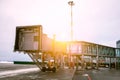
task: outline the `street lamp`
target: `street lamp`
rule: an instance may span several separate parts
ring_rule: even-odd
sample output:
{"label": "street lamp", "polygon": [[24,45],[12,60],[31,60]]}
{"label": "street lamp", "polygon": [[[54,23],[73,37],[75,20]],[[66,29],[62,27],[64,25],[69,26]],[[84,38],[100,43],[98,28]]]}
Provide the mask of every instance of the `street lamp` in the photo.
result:
{"label": "street lamp", "polygon": [[72,7],[74,4],[74,2],[73,1],[69,1],[68,4],[70,5],[71,9],[71,41],[73,41],[73,16],[72,11]]}

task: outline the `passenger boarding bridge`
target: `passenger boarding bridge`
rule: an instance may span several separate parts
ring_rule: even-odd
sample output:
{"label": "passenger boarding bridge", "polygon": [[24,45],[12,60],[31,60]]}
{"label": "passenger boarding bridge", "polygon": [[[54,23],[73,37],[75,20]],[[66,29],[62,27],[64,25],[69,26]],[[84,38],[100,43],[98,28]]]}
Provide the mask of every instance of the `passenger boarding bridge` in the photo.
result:
{"label": "passenger boarding bridge", "polygon": [[72,42],[68,42],[67,46],[67,50],[68,52],[66,53],[71,53],[72,56],[76,56],[78,59],[76,60],[82,60],[80,61],[84,63],[84,59],[83,58],[84,56],[88,56],[89,57],[91,62],[94,61],[91,59],[96,59],[96,63],[97,69],[99,67],[99,63],[103,62],[102,61],[106,62],[105,61],[107,58],[109,62],[108,62],[110,66],[108,67],[111,68],[111,63],[114,63],[115,64],[115,68],[118,68],[120,66],[118,62],[119,62],[120,58],[120,56],[118,56],[120,53],[120,49],[118,48],[111,47],[98,44],[88,42],[82,41],[74,41]]}
{"label": "passenger boarding bridge", "polygon": [[105,62],[106,58],[108,63],[109,63],[109,68],[111,68],[111,63],[114,63],[115,65],[115,69],[120,68],[120,49],[118,48],[111,47],[102,45],[89,42],[81,41],[75,41],[69,42],[71,41],[65,42],[57,41],[55,40],[55,36],[54,34],[53,39],[49,38],[48,38],[46,34],[43,34],[42,30],[42,26],[40,25],[34,25],[30,26],[20,26],[16,27],[16,35],[15,42],[14,51],[23,52],[26,54],[28,54],[30,57],[36,64],[40,70],[43,70],[41,69],[47,65],[44,63],[48,62],[53,61],[54,65],[54,66],[59,67],[69,66],[70,68],[71,64],[70,65],[71,61],[73,63],[72,66],[77,68],[79,67],[79,63],[81,63],[82,68],[84,67],[84,63],[86,63],[84,57],[89,57],[90,66],[92,66],[93,60],[96,61],[96,66],[98,70],[99,66],[99,62],[100,64],[103,59]]}

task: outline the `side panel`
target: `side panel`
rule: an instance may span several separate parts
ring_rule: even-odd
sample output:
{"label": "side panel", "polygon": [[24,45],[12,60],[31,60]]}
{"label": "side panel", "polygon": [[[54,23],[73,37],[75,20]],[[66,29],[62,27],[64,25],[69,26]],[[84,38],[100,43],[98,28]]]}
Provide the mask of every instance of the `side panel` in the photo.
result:
{"label": "side panel", "polygon": [[52,52],[52,39],[51,39],[45,34],[43,34],[42,37],[42,51],[45,52]]}

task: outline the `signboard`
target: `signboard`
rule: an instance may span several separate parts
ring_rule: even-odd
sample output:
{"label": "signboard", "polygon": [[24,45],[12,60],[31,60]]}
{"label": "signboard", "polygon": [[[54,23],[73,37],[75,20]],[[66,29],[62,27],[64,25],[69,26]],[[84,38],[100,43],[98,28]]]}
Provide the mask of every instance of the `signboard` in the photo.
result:
{"label": "signboard", "polygon": [[36,51],[40,52],[42,48],[41,45],[42,47],[42,26],[40,25],[32,25],[30,26],[17,26],[16,29],[16,33],[15,42],[14,51]]}

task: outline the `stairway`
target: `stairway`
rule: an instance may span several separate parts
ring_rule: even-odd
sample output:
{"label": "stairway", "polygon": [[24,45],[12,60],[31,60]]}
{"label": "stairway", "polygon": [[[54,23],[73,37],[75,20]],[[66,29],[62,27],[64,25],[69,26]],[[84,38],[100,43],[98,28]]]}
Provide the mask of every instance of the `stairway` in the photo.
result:
{"label": "stairway", "polygon": [[38,53],[27,53],[33,61],[34,63],[35,61],[35,63],[38,67],[41,71],[43,66],[41,59],[41,55]]}

